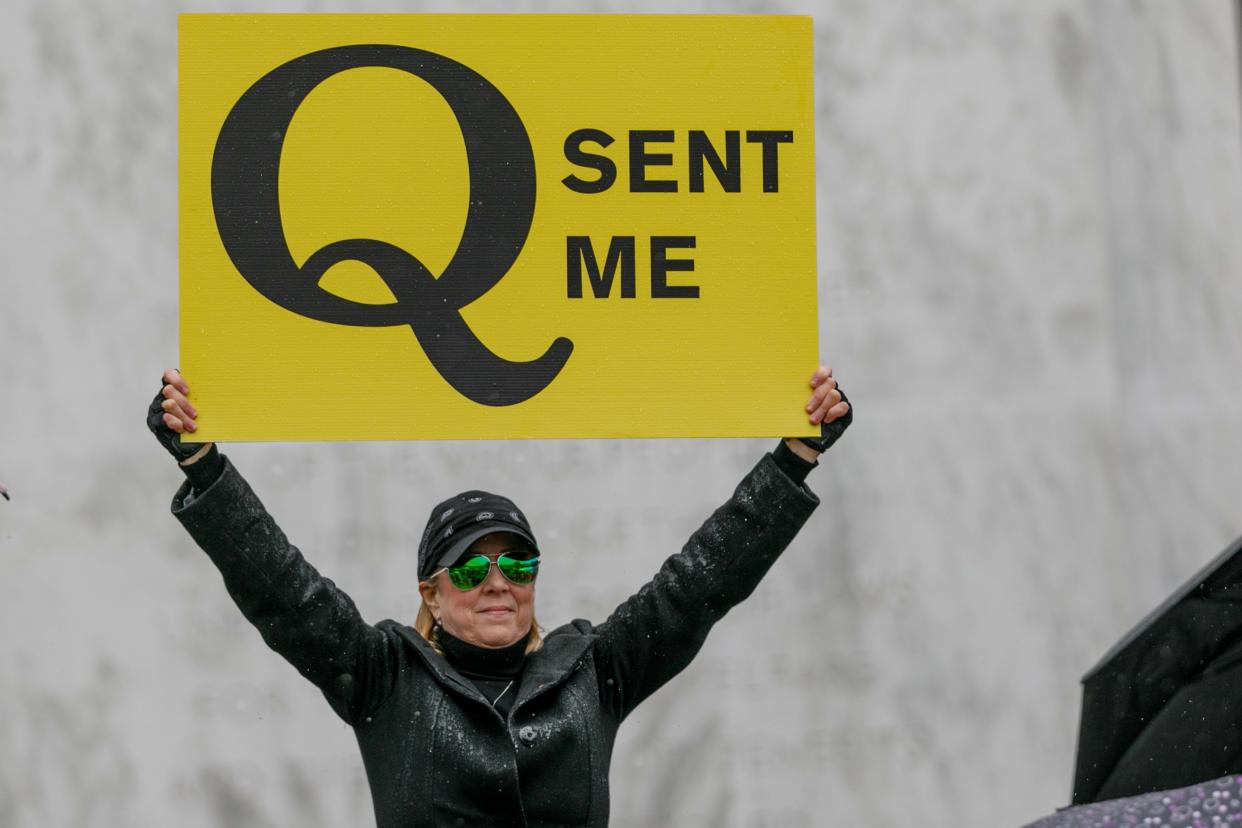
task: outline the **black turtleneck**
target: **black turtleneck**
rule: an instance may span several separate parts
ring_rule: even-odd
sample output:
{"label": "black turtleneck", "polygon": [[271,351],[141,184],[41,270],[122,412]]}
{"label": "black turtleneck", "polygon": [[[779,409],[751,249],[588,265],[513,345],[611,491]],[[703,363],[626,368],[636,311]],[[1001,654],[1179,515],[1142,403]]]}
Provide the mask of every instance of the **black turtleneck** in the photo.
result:
{"label": "black turtleneck", "polygon": [[437,641],[450,664],[463,676],[472,682],[480,692],[502,716],[507,717],[515,699],[525,661],[525,651],[529,641],[529,633],[514,644],[501,648],[484,648],[463,641],[453,636],[440,627],[436,631]]}

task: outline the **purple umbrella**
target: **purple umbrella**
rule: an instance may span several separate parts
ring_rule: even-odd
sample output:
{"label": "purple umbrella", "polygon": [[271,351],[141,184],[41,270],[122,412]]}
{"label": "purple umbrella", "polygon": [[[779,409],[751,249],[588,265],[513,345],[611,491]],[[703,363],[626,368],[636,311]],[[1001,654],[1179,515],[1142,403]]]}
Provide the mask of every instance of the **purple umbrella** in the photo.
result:
{"label": "purple umbrella", "polygon": [[1242,777],[1232,775],[1182,788],[1155,792],[1068,808],[1030,824],[1027,828],[1127,828],[1131,826],[1163,826],[1187,828],[1220,828],[1242,824]]}

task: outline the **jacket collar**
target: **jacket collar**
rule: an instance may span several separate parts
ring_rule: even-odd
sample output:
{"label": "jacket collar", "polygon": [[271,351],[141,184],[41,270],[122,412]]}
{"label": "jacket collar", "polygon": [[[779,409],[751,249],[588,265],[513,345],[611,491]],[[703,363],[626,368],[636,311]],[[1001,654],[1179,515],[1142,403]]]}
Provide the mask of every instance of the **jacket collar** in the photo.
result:
{"label": "jacket collar", "polygon": [[391,628],[406,641],[422,659],[431,674],[442,684],[474,700],[487,704],[486,700],[474,685],[464,677],[442,656],[435,651],[428,642],[411,627],[391,621]]}
{"label": "jacket collar", "polygon": [[532,698],[560,684],[582,665],[586,652],[594,643],[597,636],[592,632],[584,632],[572,624],[563,626],[549,633],[538,650],[528,655],[517,697],[512,709],[516,710]]}
{"label": "jacket collar", "polygon": [[[560,684],[582,664],[585,653],[593,644],[597,636],[583,629],[576,623],[557,628],[546,636],[540,649],[528,655],[514,707],[514,711],[530,699]],[[471,699],[487,705],[487,701],[472,683],[464,677],[420,635],[412,628],[394,621],[387,624],[421,657],[429,671],[441,684]]]}

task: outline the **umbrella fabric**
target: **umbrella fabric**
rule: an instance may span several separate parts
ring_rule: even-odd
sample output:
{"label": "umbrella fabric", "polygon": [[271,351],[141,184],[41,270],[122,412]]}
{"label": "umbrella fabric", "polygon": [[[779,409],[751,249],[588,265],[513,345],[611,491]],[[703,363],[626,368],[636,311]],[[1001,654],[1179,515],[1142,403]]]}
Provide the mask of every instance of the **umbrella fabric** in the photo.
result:
{"label": "umbrella fabric", "polygon": [[1231,775],[1181,788],[1068,808],[1030,824],[1026,828],[1128,828],[1132,826],[1152,826],[1192,828],[1219,828],[1242,825],[1242,776]]}
{"label": "umbrella fabric", "polygon": [[1242,537],[1172,595],[1119,642],[1083,680],[1083,701],[1072,803],[1076,805],[1176,788],[1242,771]]}

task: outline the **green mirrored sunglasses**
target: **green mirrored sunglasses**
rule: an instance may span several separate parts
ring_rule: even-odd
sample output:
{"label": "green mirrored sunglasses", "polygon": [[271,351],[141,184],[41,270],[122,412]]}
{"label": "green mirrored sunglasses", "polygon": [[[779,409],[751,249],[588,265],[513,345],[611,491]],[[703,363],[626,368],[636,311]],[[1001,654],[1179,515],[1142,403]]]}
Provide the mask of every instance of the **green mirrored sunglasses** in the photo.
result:
{"label": "green mirrored sunglasses", "polygon": [[[493,560],[485,555],[478,554],[469,557],[452,566],[444,568],[454,586],[459,590],[468,591],[478,587],[485,581],[489,573]],[[540,557],[522,558],[512,557],[510,553],[503,553],[494,560],[496,566],[507,580],[517,585],[529,585],[535,581],[540,562]],[[524,552],[515,554],[528,554]]]}

